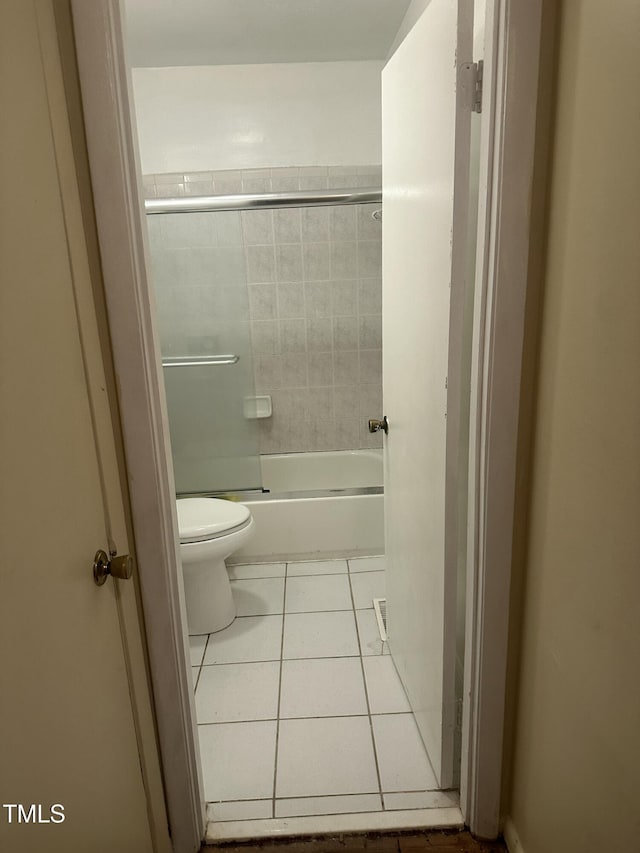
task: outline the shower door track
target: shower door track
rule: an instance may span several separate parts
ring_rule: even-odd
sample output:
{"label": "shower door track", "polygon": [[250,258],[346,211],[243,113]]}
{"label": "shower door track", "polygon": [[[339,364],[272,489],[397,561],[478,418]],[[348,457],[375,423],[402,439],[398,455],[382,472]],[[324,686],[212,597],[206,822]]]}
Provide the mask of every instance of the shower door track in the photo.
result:
{"label": "shower door track", "polygon": [[371,495],[384,495],[384,486],[372,486],[370,487],[344,488],[306,490],[283,492],[276,492],[252,490],[238,490],[178,493],[178,498],[197,497],[223,498],[234,500],[249,500],[253,502],[260,502],[280,500],[307,499],[333,497],[349,497]]}
{"label": "shower door track", "polygon": [[380,187],[368,187],[339,190],[295,191],[284,193],[273,192],[258,194],[244,194],[177,197],[162,199],[147,199],[144,204],[147,215],[175,213],[234,211],[246,210],[366,204],[382,204],[382,191]]}

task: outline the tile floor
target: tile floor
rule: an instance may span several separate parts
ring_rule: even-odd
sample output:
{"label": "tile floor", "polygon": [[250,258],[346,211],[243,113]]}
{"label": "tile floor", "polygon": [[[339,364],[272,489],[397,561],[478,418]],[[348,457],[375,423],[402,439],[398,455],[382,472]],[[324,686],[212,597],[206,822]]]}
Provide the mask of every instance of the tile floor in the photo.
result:
{"label": "tile floor", "polygon": [[379,637],[372,599],[385,596],[384,558],[379,557],[342,560],[231,566],[230,577],[239,615],[230,627],[216,634],[190,637],[196,707],[206,796],[210,816],[219,821],[289,817],[439,807],[449,795],[436,791],[436,782],[388,649]]}

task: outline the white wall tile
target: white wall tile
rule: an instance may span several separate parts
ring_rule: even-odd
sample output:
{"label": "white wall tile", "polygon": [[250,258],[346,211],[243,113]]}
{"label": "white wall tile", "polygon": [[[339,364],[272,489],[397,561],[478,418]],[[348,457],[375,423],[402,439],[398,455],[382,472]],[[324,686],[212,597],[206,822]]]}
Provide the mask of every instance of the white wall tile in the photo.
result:
{"label": "white wall tile", "polygon": [[315,243],[303,243],[303,269],[305,281],[311,281],[328,280],[330,277],[330,244],[327,242],[317,242]]}
{"label": "white wall tile", "polygon": [[[216,348],[238,348],[235,319],[251,320],[250,335],[256,394],[290,388],[357,389],[348,399],[344,391],[323,401],[325,424],[322,428],[310,418],[306,424],[277,416],[257,425],[261,452],[286,452],[382,446],[380,436],[370,436],[362,422],[361,383],[381,388],[381,283],[379,275],[357,279],[359,257],[366,272],[379,255],[380,227],[369,218],[375,205],[192,214],[150,226],[163,351],[167,354],[198,354]],[[196,192],[211,183],[214,192],[241,191],[241,182],[283,180],[329,181],[335,187],[340,180],[375,174],[375,169],[353,165],[336,168],[323,166],[305,170],[298,167],[172,173],[161,176],[161,187],[171,190],[178,178],[188,191]],[[156,187],[155,175],[145,176],[147,186]]]}

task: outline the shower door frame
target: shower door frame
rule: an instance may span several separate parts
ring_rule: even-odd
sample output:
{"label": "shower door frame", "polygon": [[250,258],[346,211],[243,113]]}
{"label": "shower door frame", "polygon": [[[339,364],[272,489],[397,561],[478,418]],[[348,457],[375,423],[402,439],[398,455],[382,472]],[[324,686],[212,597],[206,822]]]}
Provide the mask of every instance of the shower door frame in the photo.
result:
{"label": "shower door frame", "polygon": [[[472,832],[491,839],[499,832],[511,572],[521,380],[531,229],[536,224],[530,201],[535,155],[542,0],[487,0],[480,164],[480,183],[471,401],[468,565],[460,811]],[[198,851],[204,826],[193,700],[184,660],[183,605],[180,592],[175,501],[172,488],[165,399],[159,378],[161,367],[145,260],[147,254],[138,152],[135,144],[130,77],[125,55],[121,0],[71,0],[85,122],[115,366],[119,382],[120,411],[130,484],[150,665],[167,802],[175,853]]]}

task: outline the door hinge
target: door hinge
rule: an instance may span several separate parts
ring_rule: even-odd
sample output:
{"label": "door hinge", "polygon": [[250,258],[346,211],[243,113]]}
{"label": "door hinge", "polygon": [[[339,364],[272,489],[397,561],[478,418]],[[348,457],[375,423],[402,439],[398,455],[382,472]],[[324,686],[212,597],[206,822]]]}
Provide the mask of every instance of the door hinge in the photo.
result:
{"label": "door hinge", "polygon": [[473,79],[472,102],[472,112],[481,113],[482,109],[483,79],[483,60],[481,60],[476,63],[473,63]]}

